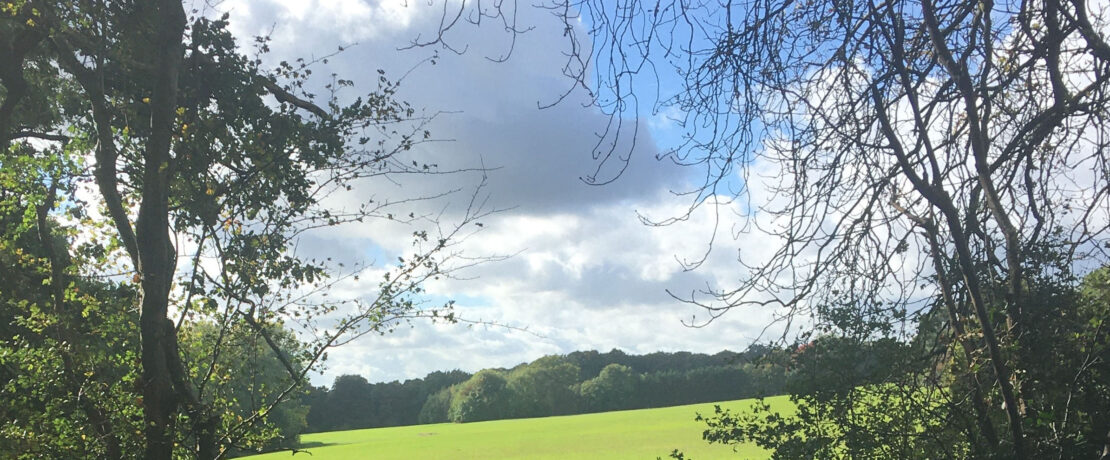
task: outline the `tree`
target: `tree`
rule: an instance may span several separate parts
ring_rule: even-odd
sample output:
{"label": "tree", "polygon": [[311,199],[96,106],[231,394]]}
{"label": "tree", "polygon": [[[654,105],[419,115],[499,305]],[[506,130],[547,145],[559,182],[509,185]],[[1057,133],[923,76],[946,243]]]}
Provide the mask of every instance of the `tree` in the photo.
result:
{"label": "tree", "polygon": [[[675,297],[705,308],[709,322],[731,310],[774,307],[787,339],[791,326],[804,326],[799,335],[836,331],[856,335],[862,327],[879,336],[907,339],[921,318],[938,311],[944,322],[945,351],[960,356],[947,370],[971,387],[961,408],[983,427],[966,434],[978,452],[1035,459],[1085,444],[1090,451],[1109,450],[1107,426],[1088,431],[1066,423],[1068,414],[1041,405],[1052,399],[1027,377],[1040,365],[1042,374],[1090,375],[1091,368],[1037,359],[1044,341],[1061,333],[1039,320],[1061,309],[1037,302],[1038,283],[1069,279],[1071,269],[1098,267],[1110,261],[1105,246],[1110,183],[1106,168],[1110,51],[1103,12],[1084,0],[1029,2],[987,2],[916,0],[883,2],[671,2],[556,0],[543,4],[563,20],[570,40],[566,75],[594,96],[595,106],[613,116],[594,153],[599,165],[586,182],[604,184],[616,179],[630,160],[614,138],[636,134],[644,94],[660,94],[650,110],[669,113],[685,134],[662,157],[695,169],[704,182],[677,194],[690,204],[687,213],[645,221],[656,226],[686,220],[702,207],[711,211],[717,223],[738,218],[729,228],[741,238],[760,232],[774,250],[767,258],[741,251],[737,282]],[[1041,413],[1052,413],[1054,425],[1080,430],[1065,437],[1029,431]],[[511,22],[513,4],[475,14]],[[714,227],[706,254],[686,267],[696,269],[720,243]],[[445,32],[459,23],[450,21],[431,42],[449,44]],[[1043,254],[1054,254],[1060,263],[1043,263]]]}
{"label": "tree", "polygon": [[[343,93],[353,82],[333,75],[330,84],[316,85],[310,81],[316,61],[281,62],[274,70],[265,68],[266,37],[255,40],[256,57],[243,56],[226,27],[228,18],[212,19],[184,9],[181,1],[125,2],[53,2],[21,0],[0,3],[0,151],[4,168],[21,163],[30,171],[21,187],[34,191],[23,203],[22,227],[65,217],[73,229],[59,249],[85,244],[96,264],[69,264],[61,249],[42,255],[54,306],[68,315],[87,302],[67,303],[85,277],[115,277],[137,309],[139,368],[138,397],[130,405],[143,413],[142,441],[145,459],[169,459],[176,448],[202,458],[223,458],[302,385],[308,372],[321,364],[328,350],[367,333],[385,333],[409,318],[449,315],[445,310],[425,310],[417,300],[423,281],[448,274],[454,238],[484,212],[473,197],[459,223],[447,225],[405,210],[405,206],[433,197],[379,197],[354,209],[331,208],[323,201],[329,194],[396,174],[446,173],[413,157],[412,147],[430,137],[423,127],[429,119],[395,98],[396,84],[379,73],[377,90],[353,99]],[[320,294],[338,279],[357,279],[357,270],[343,273],[325,260],[308,260],[294,251],[298,236],[318,228],[362,222],[371,218],[414,224],[414,250],[391,269],[366,298],[343,301],[321,300]],[[249,330],[259,338],[286,373],[281,387],[251,415],[228,425],[220,421],[228,411],[211,392],[212,368],[226,344],[223,339]],[[178,334],[190,323],[214,323],[217,337],[204,352],[183,356]],[[89,412],[89,422],[107,438],[106,458],[122,456],[113,435],[132,432],[105,416],[101,423]],[[279,324],[297,324],[306,343],[290,351],[270,329]],[[80,334],[80,322],[64,325],[59,334]],[[311,92],[318,87],[327,94],[321,98]],[[325,315],[338,321],[322,324]],[[62,350],[64,360],[76,356]]]}
{"label": "tree", "polygon": [[581,383],[580,392],[587,410],[591,412],[599,412],[626,409],[630,408],[637,393],[637,386],[639,382],[639,375],[627,366],[615,363],[605,366],[596,377]]}
{"label": "tree", "polygon": [[448,415],[449,420],[456,423],[478,421],[495,420],[505,418],[510,410],[510,395],[506,386],[506,379],[502,372],[497,370],[486,369],[479,372],[465,382],[456,386],[450,399],[451,403]]}
{"label": "tree", "polygon": [[372,415],[372,401],[371,386],[365,378],[355,375],[343,375],[336,378],[329,394],[329,403],[327,408],[331,410],[331,424],[329,429],[336,430],[341,430],[370,427],[367,419]]}
{"label": "tree", "polygon": [[[213,342],[222,341],[218,356],[192,372],[196,388],[205,388],[213,406],[226,408],[220,417],[221,431],[229,431],[236,424],[261,411],[268,410],[269,414],[238,442],[231,455],[294,447],[300,434],[306,430],[308,408],[303,402],[300,392],[288,396],[282,403],[272,408],[268,407],[286,387],[288,375],[283,363],[273,352],[262,334],[244,325],[225,329],[209,322],[185,323],[178,333],[182,355],[187,358],[201,356],[211,350]],[[296,370],[305,365],[300,358],[306,355],[294,333],[278,322],[267,326],[266,332]]]}
{"label": "tree", "polygon": [[408,379],[403,382],[395,381],[370,384],[364,377],[356,375],[342,375],[336,378],[331,390],[320,388],[312,390],[309,400],[308,430],[316,432],[343,429],[355,429],[446,422],[452,387],[470,378],[470,374],[457,370],[448,372],[436,371],[428,374],[422,379]]}
{"label": "tree", "polygon": [[[433,372],[423,378],[372,384],[359,375],[339,375],[332,388],[312,388],[303,400],[310,408],[307,418],[310,432],[444,422],[535,417],[708,402],[780,393],[784,387],[786,363],[761,359],[769,355],[786,353],[781,349],[756,346],[750,354],[742,355],[727,351],[711,355],[683,352],[627,355],[617,350],[602,354],[595,351],[577,352],[566,355],[548,355],[510,369],[487,369],[482,377],[477,378],[463,371]],[[637,368],[648,369],[651,373],[640,373]],[[583,373],[582,368],[596,370]],[[755,358],[759,363],[745,362]]]}
{"label": "tree", "polygon": [[578,396],[573,387],[579,380],[579,368],[562,356],[546,356],[512,370],[507,377],[507,388],[512,398],[511,409],[513,417],[532,417],[556,415],[566,415],[578,412]]}
{"label": "tree", "polygon": [[[786,416],[761,402],[745,413],[717,409],[712,416],[698,418],[707,422],[706,439],[720,443],[750,442],[772,450],[775,458],[1004,458],[1009,455],[974,442],[984,428],[968,401],[978,389],[973,383],[959,377],[967,365],[958,349],[937,355],[951,338],[935,334],[933,319],[926,319],[911,343],[827,335],[798,348],[792,357],[792,370],[789,388],[795,413]],[[1037,341],[1041,349],[1037,358],[1051,364],[1031,366],[1025,376],[1029,403],[1030,421],[1025,428],[1030,437],[1048,458],[1101,458],[1103,448],[1098,437],[1103,433],[1110,404],[1102,392],[1108,382],[1102,374],[1107,353],[1105,335],[1096,330],[1104,323],[1105,313],[1094,313],[1107,305],[1091,288],[1105,279],[1106,267],[1090,274],[1077,286],[1058,285],[1050,291],[1048,282],[1037,283],[1038,295],[1030,297],[1030,306],[1049,306],[1059,313],[1048,326],[1054,333]],[[1064,435],[1075,439],[1057,440],[1051,452],[1041,443]],[[997,422],[1006,420],[1000,409],[988,414]],[[1087,368],[1081,373],[1059,373],[1059,369]],[[1070,426],[1077,420],[1081,426]]]}
{"label": "tree", "polygon": [[[99,280],[77,279],[55,271],[50,259],[64,261],[67,268],[83,265],[94,253],[83,249],[70,253],[63,236],[73,231],[48,218],[43,207],[28,206],[42,191],[35,182],[17,182],[36,173],[31,161],[0,162],[0,261],[0,319],[0,370],[0,420],[0,450],[15,458],[60,458],[81,456],[120,457],[125,451],[141,449],[141,440],[131,434],[141,429],[141,411],[133,404],[138,371],[127,364],[138,358],[134,348],[137,317],[126,300],[134,296],[132,287]],[[38,221],[28,226],[26,215],[35,216]]]}
{"label": "tree", "polygon": [[421,409],[418,416],[418,423],[423,424],[443,423],[449,421],[449,413],[451,405],[453,391],[453,387],[448,387],[428,396]]}

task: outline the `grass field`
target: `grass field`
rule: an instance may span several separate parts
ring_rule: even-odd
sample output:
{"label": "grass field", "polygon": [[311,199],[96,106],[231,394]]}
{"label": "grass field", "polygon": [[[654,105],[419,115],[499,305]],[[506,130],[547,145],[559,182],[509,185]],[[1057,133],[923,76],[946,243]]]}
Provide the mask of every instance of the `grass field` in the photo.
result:
{"label": "grass field", "polygon": [[[569,416],[470,423],[422,425],[309,434],[302,436],[302,441],[313,455],[298,454],[295,459],[328,460],[369,459],[442,460],[480,459],[485,460],[516,459],[591,459],[606,460],[667,458],[672,449],[678,449],[694,459],[765,459],[770,455],[756,446],[739,446],[735,451],[731,446],[709,445],[700,438],[705,424],[693,421],[696,413],[713,414],[713,403],[672,407]],[[745,411],[751,404],[750,399],[719,403],[724,407]],[[292,458],[290,451],[247,457],[253,460]],[[790,404],[784,396],[768,399],[771,404],[784,408]]]}

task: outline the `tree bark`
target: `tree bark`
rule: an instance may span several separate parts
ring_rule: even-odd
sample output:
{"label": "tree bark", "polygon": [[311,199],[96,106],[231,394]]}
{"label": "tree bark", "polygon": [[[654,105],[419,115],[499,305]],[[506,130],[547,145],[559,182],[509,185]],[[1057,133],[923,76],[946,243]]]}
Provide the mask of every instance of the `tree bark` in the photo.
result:
{"label": "tree bark", "polygon": [[148,34],[154,56],[150,102],[151,114],[151,133],[145,144],[141,201],[135,228],[138,257],[138,271],[141,277],[141,313],[140,326],[142,350],[142,385],[146,443],[144,457],[148,460],[168,460],[172,458],[174,442],[173,420],[178,408],[179,398],[175,392],[171,372],[172,361],[168,353],[177,353],[173,328],[165,326],[168,320],[168,299],[176,264],[176,257],[169,235],[168,185],[170,165],[170,150],[175,122],[178,81],[184,50],[182,41],[185,24],[185,15],[182,3],[175,0],[162,0],[148,4],[149,12],[145,30],[140,30],[140,38]]}
{"label": "tree bark", "polygon": [[[1011,380],[1011,372],[1003,357],[989,312],[986,307],[967,235],[960,223],[961,219],[952,199],[944,189],[931,185],[923,180],[914,170],[885,111],[886,107],[877,89],[872,88],[872,95],[880,128],[887,139],[903,173],[917,192],[939,211],[953,239],[953,243],[957,253],[957,260],[964,283],[982,330],[992,366],[1005,404],[1014,448],[1014,457],[1020,460],[1027,458],[1021,416],[1017,409],[1017,400]],[[923,6],[927,11],[931,4],[926,1]],[[927,19],[931,15],[926,13]]]}
{"label": "tree bark", "polygon": [[973,386],[972,401],[983,435],[991,447],[998,448],[998,438],[993,423],[990,418],[988,408],[983,396],[983,389],[974,365],[973,349],[979,349],[968,338],[966,330],[959,316],[953,296],[952,287],[947,279],[947,275],[941,257],[941,249],[937,236],[937,228],[929,221],[925,229],[930,247],[931,256],[941,289],[943,301],[952,327],[954,338],[959,342],[968,365],[967,372]]}

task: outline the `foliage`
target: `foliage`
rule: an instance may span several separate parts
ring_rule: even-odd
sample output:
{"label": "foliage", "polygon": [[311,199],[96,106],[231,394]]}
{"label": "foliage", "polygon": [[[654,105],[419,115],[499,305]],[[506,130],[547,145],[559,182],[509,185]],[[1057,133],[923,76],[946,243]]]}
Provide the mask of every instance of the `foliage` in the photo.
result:
{"label": "foliage", "polygon": [[448,413],[448,419],[453,422],[470,422],[503,419],[510,412],[510,394],[505,377],[502,371],[486,369],[479,372],[465,382],[455,387],[452,394],[451,403]]}
{"label": "foliage", "polygon": [[[335,75],[318,82],[313,75],[325,60],[267,63],[268,37],[257,37],[249,57],[228,31],[228,17],[214,18],[174,0],[146,2],[54,2],[27,0],[0,4],[0,231],[0,250],[7,263],[2,295],[4,391],[14,394],[2,440],[34,455],[169,458],[176,456],[220,458],[242,449],[257,450],[304,425],[304,409],[281,403],[297,396],[308,372],[319,367],[330,349],[365,334],[386,334],[400,323],[419,317],[451,317],[449,309],[425,309],[419,300],[424,280],[449,275],[455,237],[484,212],[473,196],[457,226],[421,217],[405,208],[430,196],[379,197],[352,208],[330,208],[326,197],[396,174],[450,173],[416,159],[412,147],[429,139],[425,116],[396,98],[397,84],[378,72],[375,89],[359,97],[346,94],[354,82]],[[373,218],[413,226],[412,254],[403,254],[357,299],[327,299],[321,294],[337,280],[358,281],[358,268],[346,273],[328,261],[305,259],[294,250],[299,237],[316,229],[365,222]]]}
{"label": "foliage", "polygon": [[708,442],[726,444],[754,443],[773,453],[772,458],[784,459],[801,458],[837,459],[842,458],[966,458],[968,446],[951,427],[945,411],[952,397],[942,391],[913,384],[902,379],[911,368],[913,358],[906,345],[888,339],[868,341],[840,336],[824,336],[799,346],[791,358],[792,367],[787,386],[793,407],[789,414],[771,407],[761,399],[747,411],[715,409],[713,415],[698,416],[708,424],[704,436]]}
{"label": "foliage", "polygon": [[[132,346],[136,337],[134,312],[130,310],[128,300],[134,298],[134,291],[125,286],[84,282],[72,284],[67,290],[74,294],[61,311],[55,310],[47,296],[28,296],[27,286],[46,286],[33,275],[30,280],[12,276],[27,266],[15,261],[3,277],[8,285],[0,289],[0,312],[12,321],[0,328],[0,400],[5,401],[0,406],[0,452],[7,452],[19,458],[57,458],[106,455],[113,451],[141,449],[141,438],[128,435],[141,428],[137,388],[138,373],[131,365],[137,358]],[[22,261],[33,260],[33,253],[22,253]],[[12,253],[1,250],[6,263]],[[121,430],[109,435],[108,430]]]}
{"label": "foliage", "polygon": [[418,424],[424,424],[444,423],[450,421],[448,416],[451,404],[451,388],[444,388],[439,391],[428,396],[418,415]]}
{"label": "foliage", "polygon": [[[19,458],[58,458],[88,455],[108,457],[141,448],[141,438],[130,435],[141,428],[137,388],[138,372],[131,366],[137,359],[135,344],[137,316],[131,306],[136,291],[126,284],[77,276],[86,270],[104,263],[104,246],[93,238],[71,246],[76,232],[73,226],[62,225],[48,213],[58,193],[73,193],[73,181],[62,178],[74,173],[80,163],[64,151],[52,157],[35,157],[24,147],[16,145],[0,156],[0,320],[0,421],[0,450]],[[81,219],[80,208],[70,207],[69,218]]]}
{"label": "foliage", "polygon": [[[787,387],[796,412],[786,416],[760,403],[747,412],[720,410],[701,418],[707,423],[706,440],[724,444],[754,443],[774,452],[774,458],[1008,458],[1007,454],[976,444],[985,427],[976,417],[975,392],[984,390],[960,375],[969,365],[960,349],[944,352],[943,337],[929,331],[934,320],[922,320],[923,328],[909,345],[888,339],[870,340],[840,336],[824,336],[798,347]],[[1097,439],[1106,429],[1105,421],[1110,402],[1105,398],[1107,342],[1101,328],[1107,317],[1107,267],[1088,274],[1081,283],[1069,286],[1062,279],[1042,280],[1029,290],[1038,300],[1025,305],[1058,313],[1056,317],[1042,319],[1054,332],[1035,341],[1037,349],[1023,350],[1031,364],[1026,368],[1024,394],[1024,411],[1031,419],[1025,428],[1040,450],[1053,453],[1053,458],[1096,458],[1103,448]],[[986,409],[994,424],[1006,420],[1001,407]],[[1059,374],[1060,366],[1082,368],[1079,374]],[[984,398],[997,399],[996,393]]]}
{"label": "foliage", "polygon": [[[52,302],[50,261],[41,241],[34,239],[37,229],[31,228],[17,236],[8,233],[5,242],[15,242],[0,251],[6,269],[0,285],[0,311],[9,321],[0,328],[0,377],[4,425],[0,429],[0,451],[19,454],[20,458],[53,458],[118,455],[141,450],[141,399],[136,368],[137,314],[131,306],[137,294],[129,285],[76,277],[66,289],[64,301],[57,305]],[[226,411],[222,417],[225,423],[240,421],[261,409],[251,404],[273,399],[269,393],[280,389],[284,371],[257,334],[242,329],[223,338],[226,345],[207,371],[215,373],[214,403]],[[273,411],[250,434],[244,445],[258,450],[275,448],[274,438],[296,443],[296,434],[304,428],[304,407],[290,404]],[[96,260],[91,255],[103,253],[103,248],[94,244],[79,245],[77,254],[68,254],[69,244],[61,235],[72,235],[71,229],[46,219],[45,235],[53,235],[52,248],[66,256],[54,259],[69,263],[65,270],[85,271],[84,265]],[[192,324],[182,335],[183,353],[207,349],[217,331],[212,324]],[[6,212],[4,230],[20,233],[21,217]],[[289,331],[275,328],[271,333],[281,339],[287,353],[295,344]],[[20,203],[6,199],[6,209],[17,209]],[[191,374],[199,378],[203,369],[191,369]]]}
{"label": "foliage", "polygon": [[1064,458],[1077,458],[1110,453],[1110,449],[1100,437],[1110,433],[1110,395],[1106,391],[1110,386],[1110,347],[1105,328],[1110,316],[1109,278],[1110,267],[1103,267],[1088,274],[1078,283],[1065,276],[1037,279],[1029,288],[1028,315],[1044,327],[1029,332],[1030,336],[1014,352],[1030,363],[1024,370],[1023,394],[1028,395],[1021,403],[1029,419],[1027,427],[1036,449]]}
{"label": "foliage", "polygon": [[[225,412],[219,416],[223,431],[231,431],[233,427],[253,415],[262,412],[267,413],[239,443],[239,447],[230,454],[267,451],[296,445],[300,434],[306,430],[308,406],[304,404],[300,394],[280,395],[288,389],[284,382],[289,376],[283,364],[273,353],[261,334],[251,328],[241,327],[224,331],[212,323],[197,322],[186,324],[180,332],[181,351],[194,365],[189,372],[197,383],[212,399],[214,406],[223,408]],[[268,326],[268,332],[284,355],[292,358],[291,363],[298,368],[304,365],[297,357],[302,355],[298,347],[302,346],[293,333],[278,323]],[[216,342],[222,342],[219,353],[205,360],[203,356]],[[275,401],[281,400],[281,404],[269,407]]]}
{"label": "foliage", "polygon": [[[369,383],[364,377],[353,375],[342,375],[336,378],[330,390],[326,388],[314,388],[306,401],[309,405],[308,430],[315,432],[439,422],[447,421],[447,413],[450,402],[450,387],[468,379],[471,375],[461,371],[455,370],[448,372],[435,371],[420,379],[411,379],[401,382]],[[433,399],[439,404],[432,404]]]}
{"label": "foliage", "polygon": [[757,345],[746,353],[723,352],[712,355],[684,352],[629,355],[617,350],[604,353],[589,351],[543,357],[510,369],[486,369],[482,378],[459,371],[431,373],[422,379],[370,384],[362,376],[344,375],[337,378],[331,389],[314,389],[309,395],[309,432],[415,424],[474,421],[465,415],[477,413],[490,419],[536,417],[678,405],[781,393],[786,385],[787,365],[767,358],[785,352]]}
{"label": "foliage", "polygon": [[882,458],[917,459],[948,458],[967,458],[968,446],[956,437],[945,437],[945,418],[936,409],[944,403],[945,395],[902,394],[883,387],[860,387],[853,389],[816,395],[791,395],[790,400],[796,407],[788,414],[761,401],[755,404],[747,411],[740,411],[715,408],[712,416],[698,417],[708,425],[703,437],[709,442],[732,445],[749,443],[768,449],[774,459],[810,458],[819,459]]}
{"label": "foliage", "polygon": [[615,363],[612,363],[603,368],[597,377],[581,382],[580,391],[588,412],[602,412],[631,407],[632,398],[637,392],[637,386],[639,382],[639,377],[630,367]]}
{"label": "foliage", "polygon": [[580,368],[559,356],[544,356],[527,365],[518,367],[507,375],[507,389],[511,395],[509,416],[515,418],[573,414],[578,412],[578,394],[574,387],[579,381]]}

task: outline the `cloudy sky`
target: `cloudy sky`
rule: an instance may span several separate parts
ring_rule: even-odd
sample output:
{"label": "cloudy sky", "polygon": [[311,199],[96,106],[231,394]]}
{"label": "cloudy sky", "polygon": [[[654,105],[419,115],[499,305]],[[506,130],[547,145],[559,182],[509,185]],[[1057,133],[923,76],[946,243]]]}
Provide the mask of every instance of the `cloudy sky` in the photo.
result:
{"label": "cloudy sky", "polygon": [[[644,114],[629,168],[616,183],[599,187],[581,181],[598,167],[590,152],[609,119],[589,106],[581,89],[553,108],[540,109],[573,86],[561,73],[567,46],[560,23],[547,12],[529,8],[519,11],[519,24],[533,29],[517,38],[511,57],[503,63],[488,59],[503,56],[511,43],[503,28],[492,22],[458,27],[449,38],[463,54],[437,47],[397,50],[413,40],[435,32],[443,4],[421,0],[226,0],[215,7],[230,14],[232,30],[242,39],[272,31],[273,59],[327,55],[339,45],[353,45],[321,68],[356,81],[374,84],[378,67],[395,79],[414,68],[403,81],[400,97],[429,113],[442,112],[429,127],[438,142],[421,146],[421,153],[446,168],[488,167],[488,208],[507,209],[483,220],[484,227],[461,245],[473,256],[515,254],[509,259],[472,268],[458,274],[465,279],[428,284],[432,300],[456,299],[461,316],[512,326],[496,327],[417,323],[386,336],[366,336],[331,353],[325,374],[313,376],[314,384],[329,385],[337,374],[357,373],[374,382],[419,377],[436,370],[506,367],[550,354],[618,348],[630,352],[743,350],[768,323],[768,312],[734,311],[704,328],[688,328],[681,323],[702,312],[672,299],[666,289],[680,294],[709,286],[727,285],[739,276],[735,252],[769,250],[766,244],[719,241],[710,259],[697,272],[684,272],[678,260],[698,258],[704,251],[712,228],[712,216],[704,212],[670,228],[642,226],[636,213],[660,218],[679,214],[687,204],[670,193],[696,181],[696,173],[654,160],[675,132],[665,117]],[[298,246],[301,253],[373,264],[405,252],[412,229],[374,223],[307,236]],[[336,199],[356,202],[372,196],[403,196],[460,188],[465,191],[435,204],[448,209],[447,220],[466,204],[480,174],[460,174],[406,182],[368,184]],[[374,288],[372,284],[345,284],[338,289],[349,294]],[[424,60],[438,54],[435,64]]]}

